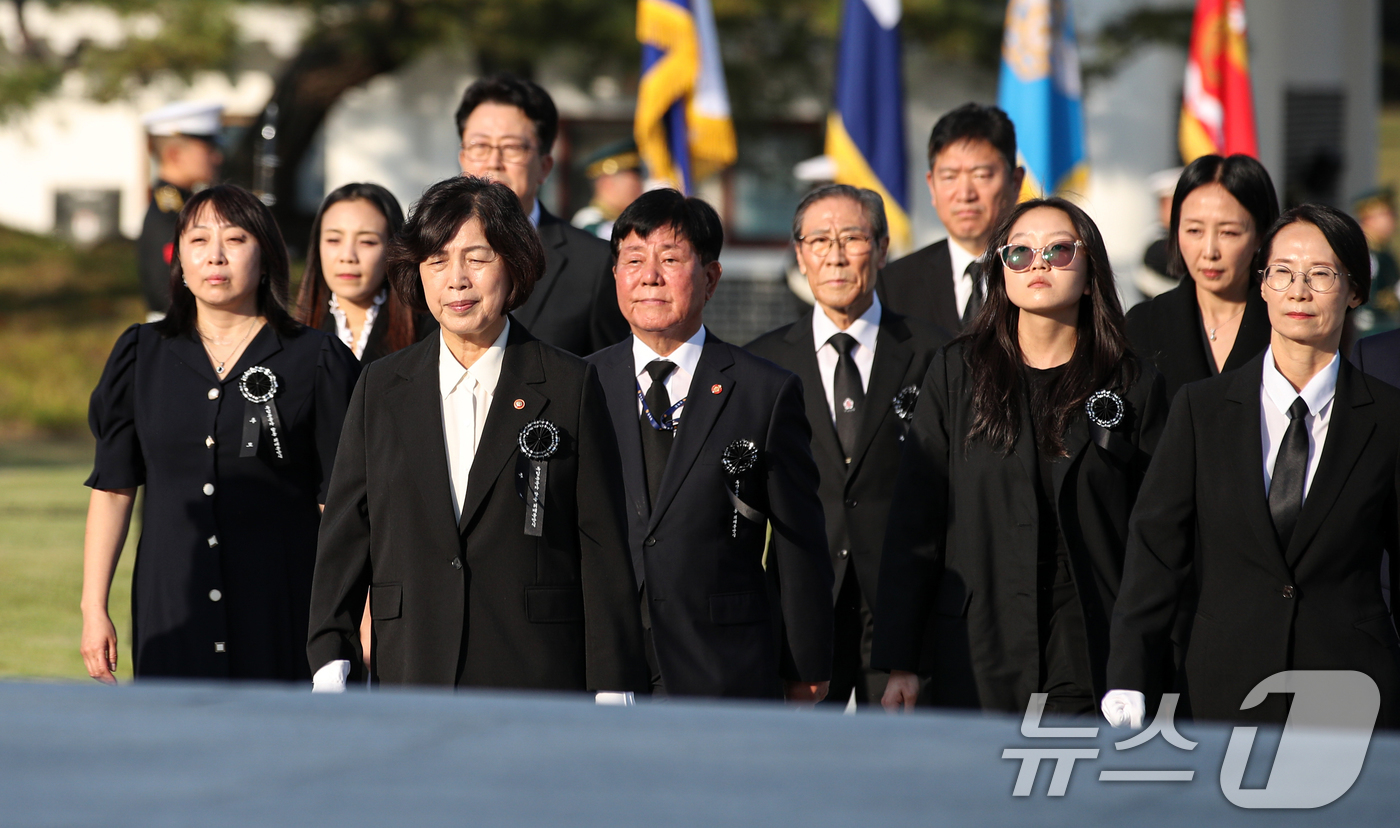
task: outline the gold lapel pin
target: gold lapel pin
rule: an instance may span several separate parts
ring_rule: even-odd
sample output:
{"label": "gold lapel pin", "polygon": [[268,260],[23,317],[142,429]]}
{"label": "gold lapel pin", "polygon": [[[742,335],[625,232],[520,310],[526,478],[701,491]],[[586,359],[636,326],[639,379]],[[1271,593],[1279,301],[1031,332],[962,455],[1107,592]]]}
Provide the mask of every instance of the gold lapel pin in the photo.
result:
{"label": "gold lapel pin", "polygon": [[516,410],[520,410],[524,408],[525,404],[523,399],[516,399],[513,404],[513,405]]}

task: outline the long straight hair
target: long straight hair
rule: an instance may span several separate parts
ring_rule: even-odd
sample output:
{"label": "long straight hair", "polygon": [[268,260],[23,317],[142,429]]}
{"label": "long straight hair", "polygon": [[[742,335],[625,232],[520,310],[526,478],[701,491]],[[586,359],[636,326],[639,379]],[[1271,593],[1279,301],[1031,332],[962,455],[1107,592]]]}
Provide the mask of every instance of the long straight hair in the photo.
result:
{"label": "long straight hair", "polygon": [[1130,351],[1124,328],[1124,314],[1116,292],[1113,273],[1101,234],[1091,218],[1082,209],[1065,199],[1055,197],[1030,200],[1017,205],[995,230],[981,268],[987,291],[986,301],[966,332],[957,340],[964,343],[964,357],[972,395],[973,420],[966,441],[980,440],[1009,455],[1019,437],[1023,358],[1018,339],[1019,308],[1012,303],[1006,291],[1004,266],[997,251],[1007,242],[1018,219],[1037,208],[1054,208],[1069,216],[1086,257],[1089,293],[1078,301],[1078,337],[1074,352],[1063,373],[1030,401],[1040,451],[1057,456],[1065,454],[1064,437],[1071,418],[1081,411],[1089,395],[1100,389],[1125,390],[1138,378],[1139,366]]}
{"label": "long straight hair", "polygon": [[289,287],[289,260],[283,237],[271,212],[261,200],[240,186],[224,184],[205,189],[187,200],[178,217],[173,241],[170,284],[171,302],[166,316],[154,326],[163,337],[194,336],[197,313],[196,299],[184,282],[180,243],[181,236],[207,206],[222,220],[251,234],[259,245],[261,273],[257,289],[257,310],[280,335],[296,335],[302,328],[287,310]]}
{"label": "long straight hair", "polygon": [[[1190,275],[1179,245],[1182,204],[1195,189],[1214,183],[1220,184],[1252,217],[1256,241],[1261,239],[1279,216],[1278,200],[1269,174],[1259,161],[1242,153],[1225,157],[1214,155],[1202,156],[1186,166],[1179,178],[1173,197],[1167,241],[1169,275],[1179,280]],[[1257,274],[1251,274],[1252,284],[1257,286],[1258,280]]]}
{"label": "long straight hair", "polygon": [[329,309],[330,290],[325,278],[319,246],[323,217],[330,207],[344,201],[362,200],[374,206],[386,220],[388,237],[385,241],[385,278],[382,289],[388,289],[388,297],[377,316],[376,324],[386,325],[383,342],[390,353],[413,344],[416,336],[413,313],[390,286],[387,276],[387,246],[401,230],[404,221],[402,209],[394,196],[384,187],[371,183],[350,183],[337,188],[325,197],[316,214],[310,232],[306,265],[298,293],[296,317],[309,327],[320,328]]}

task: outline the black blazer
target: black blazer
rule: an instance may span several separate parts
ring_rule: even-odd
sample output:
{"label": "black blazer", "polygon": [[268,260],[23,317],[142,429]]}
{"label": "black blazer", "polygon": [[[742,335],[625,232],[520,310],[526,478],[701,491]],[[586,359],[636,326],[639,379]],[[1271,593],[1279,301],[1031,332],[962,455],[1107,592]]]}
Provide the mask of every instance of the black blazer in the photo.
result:
{"label": "black blazer", "polygon": [[[360,358],[361,364],[367,364],[391,353],[385,342],[388,327],[387,320],[381,318],[376,320],[375,326],[371,328],[370,334]],[[414,342],[421,341],[438,332],[439,327],[435,319],[429,314],[414,314]],[[338,336],[334,315],[326,311],[322,317],[319,330]]]}
{"label": "black blazer", "polygon": [[[1126,315],[1126,331],[1135,353],[1155,366],[1165,377],[1167,398],[1172,400],[1182,385],[1211,377],[1210,363],[1201,331],[1201,320],[1194,281],[1187,274],[1178,286],[1129,309]],[[1266,349],[1270,341],[1271,331],[1266,304],[1256,286],[1250,288],[1235,341],[1221,373],[1238,368]]]}
{"label": "black blazer", "polygon": [[1360,370],[1393,386],[1400,387],[1400,329],[1362,338],[1357,341],[1353,349],[1351,361]]}
{"label": "black blazer", "polygon": [[887,265],[877,277],[877,291],[883,305],[901,315],[920,320],[953,333],[961,332],[962,323],[957,304],[953,284],[952,262],[949,251],[949,241],[945,239],[914,252]]}
{"label": "black blazer", "polygon": [[552,215],[542,207],[538,231],[544,246],[546,265],[527,302],[512,314],[541,341],[579,356],[584,356],[620,341],[628,336],[629,328],[619,309],[608,243]]}
{"label": "black blazer", "polygon": [[[430,338],[365,366],[348,412],[319,537],[307,653],[314,670],[334,659],[349,659],[352,679],[363,678],[358,627],[368,589],[373,621],[372,674],[384,683],[559,690],[641,690],[649,687],[622,512],[617,453],[593,367],[535,340],[518,322],[512,324],[495,393],[471,470],[460,521],[454,522],[442,421],[438,371],[439,339]],[[522,427],[541,418],[559,427],[562,446],[548,462],[543,537],[525,535],[524,472],[529,468],[516,443]]]}
{"label": "black blazer", "polygon": [[[1283,699],[1275,694],[1250,711],[1238,709],[1246,694],[1262,679],[1286,669],[1358,670],[1375,679],[1382,693],[1380,724],[1394,726],[1400,718],[1400,641],[1381,595],[1381,549],[1400,549],[1397,527],[1397,474],[1400,470],[1400,391],[1361,373],[1344,360],[1341,365],[1326,442],[1289,548],[1280,548],[1269,513],[1263,482],[1260,394],[1263,354],[1236,372],[1186,387],[1175,404],[1133,515],[1123,582],[1113,622],[1108,678],[1111,687],[1155,693],[1167,688],[1159,670],[1168,642],[1177,592],[1191,580],[1200,594],[1186,649],[1184,680],[1178,684],[1196,718],[1283,722],[1287,715]],[[1394,555],[1389,575],[1393,589],[1398,575]]]}
{"label": "black blazer", "polygon": [[943,329],[882,309],[872,371],[867,384],[868,401],[857,440],[858,447],[848,467],[833,425],[816,357],[810,313],[788,326],[769,332],[747,346],[747,350],[797,374],[803,383],[807,418],[812,430],[812,452],[820,474],[819,492],[825,516],[828,546],[835,574],[833,598],[840,589],[848,562],[853,565],[868,607],[875,607],[881,552],[897,468],[907,426],[894,411],[894,397],[905,388],[917,389],[936,350],[950,338]]}
{"label": "black blazer", "polygon": [[[1015,449],[1009,457],[981,442],[966,443],[973,415],[962,342],[954,342],[935,356],[926,375],[899,470],[883,554],[871,666],[932,676],[926,697],[936,705],[1022,712],[1039,685],[1039,631],[1035,599],[1039,524],[1035,482],[1040,471],[1025,393],[1018,394],[1022,427]],[[1129,516],[1167,413],[1161,375],[1144,363],[1138,381],[1120,395],[1126,404],[1124,420],[1110,431],[1090,423],[1082,413],[1072,419],[1064,440],[1072,461],[1055,465],[1054,496],[1084,617],[1095,690],[1103,693],[1109,624],[1118,590]]]}
{"label": "black blazer", "polygon": [[[832,572],[823,531],[824,522],[800,380],[794,375],[710,335],[706,338],[655,504],[650,509],[644,470],[631,338],[588,358],[598,369],[621,451],[631,551],[638,582],[644,582],[656,653],[667,694],[781,698],[783,679],[816,682],[830,679],[833,643]],[[742,479],[741,499],[767,516],[772,535],[765,555],[765,525],[740,517],[736,524],[720,457],[731,442],[749,439],[760,449],[759,464]]]}

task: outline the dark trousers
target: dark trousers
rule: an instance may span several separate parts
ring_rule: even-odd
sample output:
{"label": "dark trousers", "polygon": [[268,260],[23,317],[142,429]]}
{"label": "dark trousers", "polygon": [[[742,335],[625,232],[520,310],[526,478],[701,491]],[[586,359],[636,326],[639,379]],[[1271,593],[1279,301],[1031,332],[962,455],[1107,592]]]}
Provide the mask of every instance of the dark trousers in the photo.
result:
{"label": "dark trousers", "polygon": [[870,668],[871,643],[873,636],[873,615],[860,587],[854,565],[848,563],[834,607],[835,622],[832,675],[828,694],[822,704],[846,707],[854,694],[857,707],[878,709],[889,675]]}

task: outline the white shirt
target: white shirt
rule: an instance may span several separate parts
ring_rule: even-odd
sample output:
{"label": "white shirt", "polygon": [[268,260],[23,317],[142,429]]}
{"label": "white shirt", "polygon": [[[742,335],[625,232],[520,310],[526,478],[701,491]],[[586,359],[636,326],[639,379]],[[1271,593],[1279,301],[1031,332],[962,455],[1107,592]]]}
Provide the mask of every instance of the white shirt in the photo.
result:
{"label": "white shirt", "polygon": [[950,237],[947,241],[951,261],[954,291],[957,309],[960,319],[963,314],[974,289],[974,279],[966,273],[967,267],[974,262],[981,261],[983,255],[974,254],[963,248],[960,244]]}
{"label": "white shirt", "polygon": [[541,207],[537,198],[534,202],[528,217],[532,225],[536,228],[538,228],[541,217]]}
{"label": "white shirt", "polygon": [[442,424],[449,467],[451,492],[455,518],[460,519],[471,467],[500,374],[510,323],[508,318],[505,326],[491,346],[469,368],[464,368],[448,348],[444,333],[440,333],[439,376]]}
{"label": "white shirt", "polygon": [[1304,485],[1304,499],[1310,488],[1327,435],[1340,365],[1340,354],[1335,355],[1332,361],[1314,376],[1300,392],[1295,391],[1290,382],[1277,370],[1271,345],[1265,354],[1260,393],[1261,405],[1261,436],[1264,449],[1264,479],[1266,496],[1270,487],[1273,468],[1290,420],[1286,412],[1300,395],[1307,403],[1310,413],[1305,421],[1309,431],[1309,446]]}
{"label": "white shirt", "polygon": [[[632,339],[632,346],[636,379],[644,396],[650,388],[652,381],[645,369],[652,360],[663,360],[675,363],[677,367],[665,378],[664,385],[673,406],[688,396],[691,382],[697,367],[706,335],[706,328],[702,325],[694,335],[675,349],[670,355],[663,356],[658,354],[634,335]],[[673,413],[674,422],[678,427],[684,412],[684,405]],[[642,415],[642,401],[638,400],[637,406],[638,416]],[[652,412],[655,417],[660,412]]]}
{"label": "white shirt", "polygon": [[332,293],[329,300],[329,309],[335,321],[337,334],[340,340],[349,347],[357,358],[361,358],[378,314],[382,305],[388,300],[388,288],[384,287],[376,296],[366,312],[359,338],[355,338],[351,330],[345,313],[338,301],[338,297]]}
{"label": "white shirt", "polygon": [[[817,361],[829,411],[834,424],[835,418],[834,389],[834,375],[839,359],[839,352],[827,341],[834,335],[841,332],[818,304],[813,309],[812,329]],[[862,390],[867,391],[874,358],[882,309],[878,295],[872,294],[873,300],[871,307],[851,324],[844,332],[852,336],[858,344],[852,349],[852,357],[859,371]]]}

